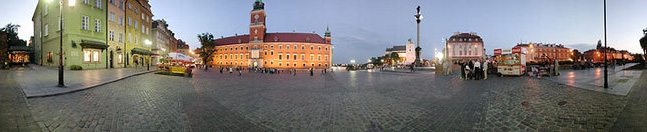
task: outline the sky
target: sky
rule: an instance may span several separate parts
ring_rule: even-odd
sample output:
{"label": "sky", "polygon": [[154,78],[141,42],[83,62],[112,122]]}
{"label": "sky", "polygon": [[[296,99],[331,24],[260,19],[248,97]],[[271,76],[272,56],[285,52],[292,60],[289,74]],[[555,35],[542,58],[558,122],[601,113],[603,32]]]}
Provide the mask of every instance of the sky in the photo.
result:
{"label": "sky", "polygon": [[[603,18],[603,0],[264,0],[268,32],[314,32],[323,36],[327,25],[331,28],[334,51],[334,63],[348,63],[352,59],[362,62],[372,57],[383,55],[386,48],[396,45],[404,45],[409,38],[416,39],[415,7],[420,4],[423,17],[420,34],[423,59],[430,59],[434,57],[434,49],[441,50],[444,46],[443,39],[448,38],[456,32],[475,32],[484,39],[487,54],[492,54],[494,48],[510,48],[521,42],[557,43],[583,51],[594,48],[597,41],[604,39]],[[165,19],[178,38],[185,40],[192,49],[199,47],[198,34],[208,32],[217,37],[238,34],[248,34],[250,14],[254,0],[150,0],[155,19]],[[643,36],[642,29],[647,28],[647,17],[643,14],[646,10],[640,5],[647,5],[647,0],[610,0],[607,4],[607,23],[608,45],[617,49],[627,50],[633,53],[640,53],[639,38]],[[0,11],[0,24],[16,23],[20,25],[19,38],[26,39],[33,35],[33,23],[31,19],[38,0],[1,0]]]}

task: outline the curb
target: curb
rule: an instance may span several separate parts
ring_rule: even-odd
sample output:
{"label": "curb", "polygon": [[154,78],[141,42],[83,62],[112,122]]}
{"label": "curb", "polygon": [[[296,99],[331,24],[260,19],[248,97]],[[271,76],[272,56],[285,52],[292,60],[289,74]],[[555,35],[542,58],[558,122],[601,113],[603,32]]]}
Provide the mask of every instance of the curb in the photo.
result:
{"label": "curb", "polygon": [[53,93],[38,95],[27,96],[25,95],[27,99],[38,98],[50,97],[55,96],[63,95],[73,93],[90,89],[95,88],[101,86],[119,81],[135,76],[144,75],[142,74],[152,73],[156,71],[157,70],[151,70],[153,71],[148,71],[137,73],[120,78],[113,80],[108,81],[98,84],[82,88],[65,91],[57,93]]}

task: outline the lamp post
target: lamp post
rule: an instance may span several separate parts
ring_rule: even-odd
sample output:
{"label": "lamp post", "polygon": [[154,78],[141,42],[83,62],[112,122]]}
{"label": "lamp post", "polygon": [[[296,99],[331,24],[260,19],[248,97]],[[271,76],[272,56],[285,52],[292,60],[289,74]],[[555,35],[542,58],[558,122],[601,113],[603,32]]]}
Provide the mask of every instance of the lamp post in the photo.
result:
{"label": "lamp post", "polygon": [[[65,87],[64,82],[64,78],[63,51],[63,33],[64,29],[63,24],[64,17],[63,12],[63,4],[64,0],[60,0],[59,3],[59,17],[60,15],[59,24],[60,29],[59,36],[59,59],[58,78],[58,83],[57,87]],[[75,1],[73,0],[69,0],[68,4],[71,7],[75,6]],[[50,2],[53,0],[49,0],[46,2]]]}
{"label": "lamp post", "polygon": [[608,72],[607,67],[608,69],[607,54],[607,37],[606,16],[606,0],[604,0],[604,33],[605,45],[603,49],[604,49],[604,57],[605,61],[604,68],[604,88],[608,88]]}
{"label": "lamp post", "polygon": [[420,6],[417,6],[417,12],[414,16],[416,20],[417,24],[417,42],[416,40],[417,46],[415,50],[416,51],[415,65],[420,65],[420,59],[421,61],[420,54],[421,50],[420,43],[420,25],[421,19],[424,17],[421,14],[420,10]]}

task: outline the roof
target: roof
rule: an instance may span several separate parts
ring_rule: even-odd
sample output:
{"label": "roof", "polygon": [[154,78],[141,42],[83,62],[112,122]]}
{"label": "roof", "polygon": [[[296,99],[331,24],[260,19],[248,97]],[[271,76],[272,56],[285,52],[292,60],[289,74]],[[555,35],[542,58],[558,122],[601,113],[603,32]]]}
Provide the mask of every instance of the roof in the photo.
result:
{"label": "roof", "polygon": [[[482,38],[474,33],[458,33],[456,34],[451,36],[448,40],[450,42],[483,42]],[[465,39],[476,39],[476,41],[462,40]]]}
{"label": "roof", "polygon": [[29,51],[31,50],[30,47],[26,46],[10,46],[8,51]]}
{"label": "roof", "polygon": [[[313,33],[266,33],[263,41],[266,42],[298,42],[319,43],[325,43],[325,42],[324,38],[323,38],[317,34]],[[220,38],[213,41],[218,45],[225,45],[234,44],[249,43],[249,35],[247,34],[245,35],[240,35],[222,38]]]}
{"label": "roof", "polygon": [[406,50],[406,46],[394,46],[391,48],[387,48],[386,51],[399,51]]}

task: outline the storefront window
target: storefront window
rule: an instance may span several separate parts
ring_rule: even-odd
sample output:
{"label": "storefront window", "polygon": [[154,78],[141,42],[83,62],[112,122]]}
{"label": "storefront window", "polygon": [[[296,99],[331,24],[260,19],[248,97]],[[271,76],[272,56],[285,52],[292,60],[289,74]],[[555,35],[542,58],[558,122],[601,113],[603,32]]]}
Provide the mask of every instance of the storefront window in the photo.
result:
{"label": "storefront window", "polygon": [[83,51],[84,55],[84,62],[89,63],[98,63],[100,60],[100,54],[101,54],[99,50],[85,50]]}

